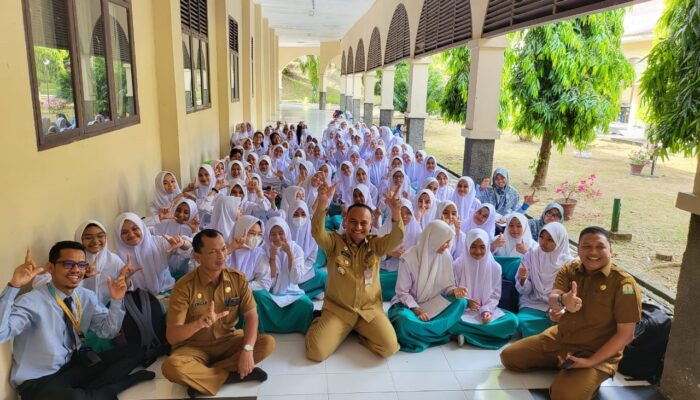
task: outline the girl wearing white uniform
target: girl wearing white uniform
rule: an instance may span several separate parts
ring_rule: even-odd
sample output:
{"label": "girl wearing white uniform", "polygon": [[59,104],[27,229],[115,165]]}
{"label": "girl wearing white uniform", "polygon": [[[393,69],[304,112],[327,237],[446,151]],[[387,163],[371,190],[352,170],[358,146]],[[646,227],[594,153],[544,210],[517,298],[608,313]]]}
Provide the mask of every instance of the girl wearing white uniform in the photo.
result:
{"label": "girl wearing white uniform", "polygon": [[227,244],[230,254],[226,261],[226,265],[231,268],[235,268],[244,274],[249,283],[249,286],[252,291],[261,290],[269,290],[272,284],[268,259],[262,246],[263,240],[263,223],[257,218],[248,215],[244,215],[238,219],[233,231],[233,238],[231,243]]}

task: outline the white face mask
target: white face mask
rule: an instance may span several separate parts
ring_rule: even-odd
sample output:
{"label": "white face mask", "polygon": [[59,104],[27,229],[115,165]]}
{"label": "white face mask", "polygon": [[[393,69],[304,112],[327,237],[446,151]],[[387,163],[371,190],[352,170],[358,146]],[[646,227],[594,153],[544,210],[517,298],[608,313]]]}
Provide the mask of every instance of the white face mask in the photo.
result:
{"label": "white face mask", "polygon": [[248,236],[246,240],[246,245],[252,249],[258,247],[262,240],[263,239],[259,236]]}
{"label": "white face mask", "polygon": [[293,217],[292,221],[292,225],[293,225],[296,227],[300,227],[304,225],[307,221],[307,217]]}

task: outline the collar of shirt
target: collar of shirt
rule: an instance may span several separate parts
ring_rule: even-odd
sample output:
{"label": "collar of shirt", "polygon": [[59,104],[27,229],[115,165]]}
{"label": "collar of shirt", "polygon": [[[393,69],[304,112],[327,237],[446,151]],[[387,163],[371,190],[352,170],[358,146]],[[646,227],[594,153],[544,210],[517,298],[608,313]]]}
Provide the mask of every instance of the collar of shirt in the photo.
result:
{"label": "collar of shirt", "polygon": [[211,281],[208,275],[206,274],[201,266],[198,266],[196,270],[196,275],[198,280],[201,285],[206,286],[210,284],[217,286],[221,283],[226,282],[231,282],[230,278],[226,272],[225,274],[225,267],[221,272],[221,278],[220,282],[216,283]]}
{"label": "collar of shirt", "polygon": [[[613,266],[612,262],[607,262],[609,263],[605,266],[595,271],[595,273],[601,273],[606,277],[608,277],[611,271]],[[575,267],[575,270],[578,272],[587,273],[584,266],[582,261],[579,260],[579,261]]]}

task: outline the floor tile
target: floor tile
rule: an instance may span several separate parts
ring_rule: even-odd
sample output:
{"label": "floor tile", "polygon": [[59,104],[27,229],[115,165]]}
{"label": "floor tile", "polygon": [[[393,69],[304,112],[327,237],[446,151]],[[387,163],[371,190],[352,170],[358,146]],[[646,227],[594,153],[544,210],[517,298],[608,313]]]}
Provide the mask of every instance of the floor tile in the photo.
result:
{"label": "floor tile", "polygon": [[307,359],[305,352],[305,347],[303,342],[291,341],[283,341],[277,343],[276,349],[268,358],[264,360],[261,366],[269,375],[290,374],[314,374],[325,373],[325,362],[315,362]]}
{"label": "floor tile", "polygon": [[519,373],[518,374],[523,382],[524,388],[531,389],[548,389],[553,381],[558,372],[554,370],[544,370],[542,371]]}
{"label": "floor tile", "polygon": [[166,379],[154,379],[154,380],[141,383],[119,394],[119,400],[162,399],[171,399],[184,398],[186,395],[186,391],[185,387],[171,382]]}
{"label": "floor tile", "polygon": [[462,391],[418,391],[416,392],[398,392],[398,400],[467,400],[466,394]]}
{"label": "floor tile", "polygon": [[259,395],[282,395],[327,394],[327,381],[325,374],[294,374],[292,375],[270,375],[267,381],[259,388]]}
{"label": "floor tile", "polygon": [[471,390],[498,389],[502,390],[511,389],[524,389],[524,384],[519,374],[510,371],[498,369],[487,371],[455,371],[455,375],[463,390]]}
{"label": "floor tile", "polygon": [[389,368],[392,372],[405,371],[450,371],[450,366],[447,361],[443,352],[439,347],[433,347],[419,353],[409,353],[400,351],[387,360]]}
{"label": "floor tile", "polygon": [[534,400],[533,396],[529,392],[528,390],[477,390],[475,391],[465,391],[468,400]]}
{"label": "floor tile", "polygon": [[458,371],[485,370],[503,368],[500,359],[500,350],[492,350],[482,349],[467,345],[461,348],[452,342],[441,347],[446,359],[453,370]]}
{"label": "floor tile", "polygon": [[358,393],[336,394],[329,394],[329,400],[399,400],[399,398],[395,392],[381,392],[377,393]]}
{"label": "floor tile", "polygon": [[369,393],[380,392],[393,392],[395,391],[391,374],[388,372],[364,372],[362,373],[349,373],[327,374],[328,386],[328,393],[361,393],[365,392]]}
{"label": "floor tile", "polygon": [[350,335],[338,349],[325,361],[327,373],[367,372],[374,372],[379,371],[384,372],[388,372],[388,365],[385,359],[373,353],[359,343],[359,338],[355,335]]}
{"label": "floor tile", "polygon": [[395,387],[398,392],[435,391],[441,391],[461,390],[460,385],[451,371],[435,372],[423,371],[425,372],[392,372]]}
{"label": "floor tile", "polygon": [[215,397],[219,398],[222,397],[242,397],[246,396],[255,397],[258,395],[260,389],[265,385],[267,385],[267,382],[259,383],[261,382],[240,382],[242,383],[224,385],[219,391]]}
{"label": "floor tile", "polygon": [[267,396],[259,396],[256,400],[329,400],[328,394],[312,394],[314,395],[307,394],[304,395],[289,395],[271,396],[265,395]]}

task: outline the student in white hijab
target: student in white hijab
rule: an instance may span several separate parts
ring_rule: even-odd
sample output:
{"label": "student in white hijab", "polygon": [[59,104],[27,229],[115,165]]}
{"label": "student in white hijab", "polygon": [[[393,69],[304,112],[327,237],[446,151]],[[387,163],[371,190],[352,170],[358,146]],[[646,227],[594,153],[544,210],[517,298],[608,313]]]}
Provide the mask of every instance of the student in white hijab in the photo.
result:
{"label": "student in white hijab", "polygon": [[449,179],[446,171],[442,168],[438,168],[436,178],[438,182],[438,187],[436,197],[439,201],[452,200],[452,196],[455,190],[449,186]]}
{"label": "student in white hijab", "polygon": [[[389,301],[394,297],[395,293],[396,281],[398,276],[399,260],[403,253],[411,247],[417,244],[422,230],[414,215],[412,203],[407,199],[401,199],[402,206],[401,215],[404,225],[404,239],[401,245],[387,254],[386,258],[381,261],[380,268],[380,281],[382,289],[382,295],[383,301]],[[390,233],[393,225],[390,218],[386,218],[381,228],[379,229],[378,236],[384,236]]]}
{"label": "student in white hijab", "polygon": [[153,236],[137,214],[127,212],[119,215],[115,220],[116,252],[125,264],[128,259],[133,266],[144,268],[132,277],[132,281],[135,288],[141,288],[156,294],[172,289],[174,280],[169,269],[168,259],[171,252],[176,251],[183,256],[189,258],[191,254],[191,241],[183,236]]}
{"label": "student in white hijab", "polygon": [[[573,259],[570,252],[568,234],[564,225],[558,222],[550,222],[539,231],[539,246],[528,251],[523,260],[516,276],[516,289],[520,294],[518,318],[520,322],[519,331],[523,338],[541,333],[552,324],[546,313],[549,307],[549,299],[555,279],[560,267]],[[524,236],[529,236],[526,229]]]}
{"label": "student in white hijab", "polygon": [[178,198],[182,197],[180,188],[174,174],[168,171],[162,171],[155,177],[155,196],[150,206],[150,212],[152,217],[160,217],[162,210],[172,211],[175,202]]}
{"label": "student in white hijab", "polygon": [[493,255],[504,257],[523,257],[531,249],[538,247],[538,243],[532,239],[529,229],[527,217],[520,213],[513,213],[506,219],[506,228],[503,235],[504,240],[501,245],[498,240],[494,241],[493,245],[498,247]]}
{"label": "student in white hijab", "polygon": [[494,259],[489,247],[490,238],[486,232],[479,228],[468,231],[467,235],[465,252],[454,262],[454,269],[456,284],[468,290],[468,305],[461,319],[451,330],[452,334],[458,335],[458,343],[461,347],[466,342],[475,346],[490,349],[498,349],[507,344],[516,330],[518,323],[517,317],[508,311],[498,308],[501,294],[502,275],[500,266]]}
{"label": "student in white hijab", "polygon": [[230,243],[232,239],[233,230],[236,222],[242,213],[241,207],[241,200],[239,197],[231,196],[221,196],[216,200],[212,216],[211,222],[209,227],[218,231],[222,234],[226,243]]}
{"label": "student in white hijab", "polygon": [[[197,207],[195,202],[189,199],[180,199],[175,208],[174,218],[163,220],[153,228],[153,234],[162,236],[165,235],[173,237],[180,236],[186,237],[190,241],[199,228],[198,213]],[[190,256],[184,256],[178,252],[171,252],[168,258],[168,263],[171,274],[177,280],[186,274],[190,269]],[[217,200],[222,198],[227,196],[220,196]]]}
{"label": "student in white hijab", "polygon": [[227,266],[238,270],[244,274],[252,291],[261,290],[269,290],[272,284],[270,269],[268,258],[263,247],[263,223],[259,219],[252,216],[245,215],[240,217],[234,227],[232,240],[228,245],[229,256],[226,262]]}
{"label": "student in white hijab", "polygon": [[[412,188],[410,185],[407,174],[400,168],[394,168],[389,175],[389,177],[382,182],[379,190],[381,194],[390,195],[393,190],[397,187],[399,187],[399,197],[403,198],[410,199],[413,192]],[[383,198],[380,198],[380,207],[384,210]]]}
{"label": "student in white hijab", "polygon": [[476,192],[472,178],[464,176],[458,180],[453,193],[450,199],[456,204],[460,217],[463,222],[461,226],[463,231],[466,233],[469,224],[467,222],[471,220],[474,212],[479,208],[481,203],[476,198]]}
{"label": "student in white hijab", "polygon": [[441,220],[446,223],[455,234],[454,238],[450,243],[449,249],[450,253],[455,261],[464,252],[466,236],[466,234],[461,231],[461,222],[459,214],[458,216],[456,205],[451,201],[447,200],[438,203],[435,215],[435,220]]}
{"label": "student in white hijab", "polygon": [[495,234],[496,211],[493,205],[489,203],[484,203],[474,212],[469,220],[464,223],[467,232],[473,229],[481,229],[487,232],[492,242],[493,241]]}
{"label": "student in white hijab", "polygon": [[311,234],[311,217],[308,206],[305,201],[297,200],[290,206],[290,212],[287,216],[287,222],[290,228],[291,239],[302,248],[304,255],[304,261],[308,271],[300,278],[300,286],[305,292],[309,298],[313,298],[324,291],[327,274],[327,270],[319,268],[326,265],[325,255],[319,259],[319,249],[317,244]]}
{"label": "student in white hijab", "polygon": [[230,165],[227,171],[227,181],[228,185],[229,183],[236,179],[245,181],[247,180],[247,176],[243,162],[236,160],[230,161]]}
{"label": "student in white hijab", "polygon": [[259,158],[257,169],[257,172],[262,180],[263,188],[264,189],[267,187],[271,187],[280,192],[283,182],[282,178],[279,176],[284,174],[280,173],[278,176],[273,170],[272,163],[270,156],[264,155]]}
{"label": "student in white hijab", "polygon": [[268,221],[264,235],[264,249],[269,262],[272,284],[268,291],[262,290],[253,292],[257,304],[260,327],[260,332],[289,333],[293,332],[306,333],[311,322],[313,310],[313,303],[299,286],[300,281],[307,271],[302,248],[291,239],[291,232],[286,222],[281,217],[273,217]]}
{"label": "student in white hijab", "polygon": [[437,208],[437,201],[432,191],[428,189],[423,189],[415,196],[415,203],[416,217],[423,230],[433,219],[434,221]]}
{"label": "student in white hijab", "polygon": [[370,170],[370,181],[377,187],[381,186],[382,181],[389,168],[388,167],[389,163],[386,156],[384,147],[377,145],[378,146],[374,149],[373,156],[370,160],[369,164]]}
{"label": "student in white hijab", "polygon": [[198,170],[196,184],[191,183],[186,189],[186,191],[192,191],[195,197],[195,201],[199,212],[199,219],[203,226],[207,226],[210,220],[214,201],[218,195],[218,189],[216,187],[216,179],[214,170],[210,164],[201,164]]}
{"label": "student in white hijab", "polygon": [[[401,257],[395,296],[391,301],[392,305],[388,313],[391,322],[395,329],[402,351],[411,352],[420,352],[429,347],[448,343],[451,335],[449,330],[460,318],[466,307],[466,289],[455,285],[452,257],[447,250],[454,234],[448,225],[441,221],[437,220],[431,222],[421,234],[416,245],[408,249]],[[451,300],[445,296],[454,296]]]}
{"label": "student in white hijab", "polygon": [[362,164],[355,168],[354,175],[354,185],[361,184],[368,185],[372,199],[374,204],[378,204],[379,196],[379,191],[377,187],[370,182],[369,175],[369,169],[366,165]]}
{"label": "student in white hijab", "polygon": [[292,204],[298,200],[305,201],[305,191],[303,187],[299,186],[289,186],[284,189],[282,193],[282,197],[280,207],[281,217],[285,220],[289,212],[289,208]]}
{"label": "student in white hijab", "polygon": [[[103,224],[95,220],[89,220],[79,225],[75,232],[74,240],[83,244],[86,250],[86,261],[94,265],[96,269],[96,274],[85,278],[80,285],[93,291],[96,295],[101,304],[106,306],[111,300],[107,279],[109,276],[114,281],[118,278],[125,264],[118,256],[110,251],[107,246],[107,234],[106,229]],[[133,268],[129,273],[129,278],[133,273]]]}
{"label": "student in white hijab", "polygon": [[348,205],[352,204],[352,198],[353,194],[352,192],[354,184],[353,168],[352,164],[348,161],[342,162],[338,172],[336,174],[335,178],[335,182],[339,182],[339,187],[338,185],[337,192],[339,193],[344,204]]}

